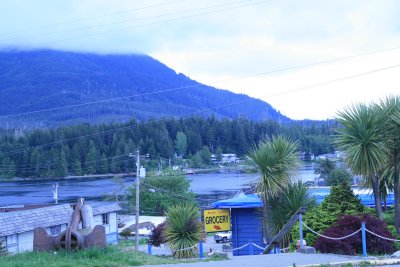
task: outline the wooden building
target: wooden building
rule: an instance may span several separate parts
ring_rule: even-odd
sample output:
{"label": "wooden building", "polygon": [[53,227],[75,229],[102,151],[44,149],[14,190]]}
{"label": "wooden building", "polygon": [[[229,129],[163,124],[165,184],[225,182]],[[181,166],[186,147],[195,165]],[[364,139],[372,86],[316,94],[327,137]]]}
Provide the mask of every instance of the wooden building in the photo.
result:
{"label": "wooden building", "polygon": [[[246,195],[242,193],[236,197],[229,199],[220,201],[213,203],[213,208],[223,208],[230,209],[232,238],[232,248],[233,256],[248,255],[254,254],[255,255],[260,254],[264,251],[252,244],[255,244],[264,248],[266,245],[263,240],[262,208],[263,204],[262,200],[256,195],[252,194]],[[245,246],[246,244],[250,245]]]}

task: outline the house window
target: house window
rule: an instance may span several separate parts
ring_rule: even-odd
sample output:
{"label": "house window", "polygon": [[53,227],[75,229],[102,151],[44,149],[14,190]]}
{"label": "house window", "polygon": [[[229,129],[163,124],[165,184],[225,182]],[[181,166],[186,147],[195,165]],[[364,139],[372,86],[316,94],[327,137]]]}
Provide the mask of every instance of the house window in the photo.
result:
{"label": "house window", "polygon": [[17,234],[14,234],[7,236],[7,246],[12,245],[16,245],[18,241],[17,236]]}
{"label": "house window", "polygon": [[106,214],[102,214],[102,224],[104,225],[108,225],[109,223],[109,213],[104,213]]}
{"label": "house window", "polygon": [[[2,246],[6,246],[6,237],[0,237],[0,248]],[[1,251],[0,254],[1,256]]]}
{"label": "house window", "polygon": [[50,235],[55,236],[59,235],[61,232],[61,225],[54,225],[56,226],[51,226],[50,229]]}

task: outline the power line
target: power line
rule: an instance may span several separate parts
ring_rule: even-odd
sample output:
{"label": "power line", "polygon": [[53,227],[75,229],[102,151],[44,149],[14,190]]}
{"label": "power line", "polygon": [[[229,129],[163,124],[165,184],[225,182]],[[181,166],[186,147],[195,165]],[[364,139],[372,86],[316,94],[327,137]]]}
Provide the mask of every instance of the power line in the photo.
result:
{"label": "power line", "polygon": [[84,21],[94,20],[100,18],[111,16],[119,15],[123,14],[151,8],[160,6],[174,4],[174,3],[183,2],[187,0],[174,0],[176,1],[171,1],[153,5],[132,9],[120,11],[112,13],[104,14],[101,15],[84,18],[73,20],[66,21],[57,23],[44,25],[35,27],[28,28],[7,32],[0,33],[0,35],[9,35],[17,33],[29,31],[54,27],[63,25],[67,24],[71,24]]}
{"label": "power line", "polygon": [[[400,45],[395,47],[387,48],[378,50],[374,50],[363,53],[342,57],[331,59],[322,60],[316,62],[283,68],[269,71],[251,74],[211,82],[213,84],[229,81],[243,79],[251,77],[269,75],[269,74],[287,71],[304,68],[320,65],[328,63],[332,63],[346,60],[364,56],[392,51],[400,49]],[[80,107],[89,105],[109,102],[119,100],[128,99],[132,98],[157,94],[177,91],[185,89],[199,87],[204,86],[208,86],[203,84],[197,83],[198,84],[178,87],[150,92],[139,94],[132,95],[113,98],[105,99],[77,104],[58,107],[38,110],[4,115],[0,115],[0,118],[6,118],[18,116],[28,115],[45,112],[52,111],[60,110],[69,108]]]}
{"label": "power line", "polygon": [[[235,5],[241,3],[248,2],[252,2],[252,0],[242,0],[236,2],[228,3],[217,5],[201,8],[177,12],[173,12],[164,14],[137,19],[120,21],[118,22],[108,23],[92,26],[82,27],[73,29],[69,29],[60,31],[56,31],[48,33],[35,34],[24,36],[9,38],[0,40],[0,42],[4,42],[14,40],[30,38],[40,36],[54,35],[55,34],[69,32],[74,32],[86,29],[90,29],[113,25],[126,23],[163,17],[195,12],[221,7]],[[58,42],[67,40],[71,40],[94,36],[136,28],[146,26],[167,22],[179,20],[186,19],[194,17],[223,12],[235,9],[256,5],[264,4],[269,2],[278,1],[276,0],[268,0],[254,3],[230,7],[217,10],[184,16],[163,20],[147,23],[139,24],[131,26],[113,30],[106,31],[98,33],[84,35],[56,40],[53,42]]]}
{"label": "power line", "polygon": [[[400,67],[400,64],[394,65],[357,74],[353,75],[322,82],[307,86],[300,87],[288,90],[273,94],[265,95],[261,97],[273,97],[281,95],[288,94],[313,88],[329,84],[335,83],[368,75]],[[90,134],[62,140],[27,148],[19,149],[1,153],[0,156],[3,156],[13,154],[20,153],[33,148],[48,147],[57,144],[59,144],[78,139],[101,135],[126,129],[152,123],[154,121],[148,121],[140,124],[124,126],[101,132],[97,132]],[[211,111],[219,108],[224,107],[245,103],[253,100],[253,98],[248,98],[250,99],[235,102],[201,110],[192,112],[186,113],[186,116],[193,114],[198,114]]]}
{"label": "power line", "polygon": [[227,8],[221,9],[216,11],[212,11],[201,13],[185,16],[158,21],[154,22],[135,25],[112,30],[105,31],[91,34],[87,34],[71,37],[59,39],[55,40],[49,43],[55,43],[62,42],[70,40],[82,39],[90,37],[99,36],[106,34],[123,31],[136,28],[153,25],[181,20],[197,17],[216,13],[220,13],[240,8],[264,4],[276,1],[279,1],[277,0],[270,0],[268,1],[264,1],[251,4],[238,6]]}

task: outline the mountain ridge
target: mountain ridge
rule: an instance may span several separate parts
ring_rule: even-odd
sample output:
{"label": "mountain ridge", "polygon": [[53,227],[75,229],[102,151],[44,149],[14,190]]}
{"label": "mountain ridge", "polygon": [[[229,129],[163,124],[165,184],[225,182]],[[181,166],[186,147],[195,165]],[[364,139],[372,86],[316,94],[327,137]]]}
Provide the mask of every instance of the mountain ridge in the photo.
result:
{"label": "mountain ridge", "polygon": [[[0,51],[0,96],[0,122],[4,125],[27,124],[33,126],[53,126],[75,124],[85,122],[95,123],[124,122],[133,118],[143,121],[153,118],[168,117],[184,117],[192,115],[207,117],[212,114],[217,117],[234,119],[240,116],[244,116],[254,121],[273,120],[281,122],[288,122],[292,120],[277,111],[269,104],[258,99],[205,85],[193,80],[181,73],[177,73],[166,65],[146,55],[134,54],[127,55],[113,54],[104,55],[50,50],[25,50]],[[28,114],[32,111],[45,109],[52,111]],[[77,105],[72,108],[58,109],[59,107]],[[28,113],[22,116],[13,116],[19,113]],[[88,102],[96,102],[96,104],[84,104]],[[117,99],[112,101],[106,99]]]}

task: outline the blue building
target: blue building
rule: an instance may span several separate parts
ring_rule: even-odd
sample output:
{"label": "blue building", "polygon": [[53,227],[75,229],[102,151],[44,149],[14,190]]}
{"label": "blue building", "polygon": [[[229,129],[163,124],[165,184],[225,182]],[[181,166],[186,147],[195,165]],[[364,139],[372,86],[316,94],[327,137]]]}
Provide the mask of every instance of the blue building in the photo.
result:
{"label": "blue building", "polygon": [[[230,199],[220,201],[213,203],[213,208],[225,208],[230,210],[232,229],[232,248],[233,256],[248,255],[255,254],[253,255],[261,254],[263,250],[255,246],[246,244],[255,244],[261,247],[265,247],[266,245],[263,240],[263,232],[262,213],[263,201],[256,195],[252,194],[246,195],[242,193],[238,196]],[[243,246],[243,248],[237,249]]]}

